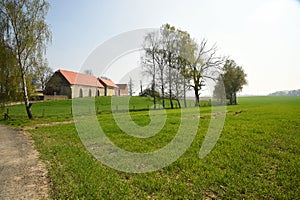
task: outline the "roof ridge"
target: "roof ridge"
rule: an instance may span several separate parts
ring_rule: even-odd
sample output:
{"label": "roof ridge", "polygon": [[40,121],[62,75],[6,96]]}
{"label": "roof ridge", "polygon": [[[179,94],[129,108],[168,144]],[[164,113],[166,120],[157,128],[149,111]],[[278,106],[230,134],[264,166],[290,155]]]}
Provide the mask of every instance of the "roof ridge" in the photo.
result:
{"label": "roof ridge", "polygon": [[97,76],[93,75],[91,75],[79,72],[71,71],[69,70],[59,69],[56,71],[64,71],[73,73],[82,75],[91,76],[97,78]]}
{"label": "roof ridge", "polygon": [[82,73],[78,72],[76,72],[68,70],[59,69],[59,70],[55,71],[59,73],[69,82],[70,85],[83,85],[97,87],[103,87],[103,86],[99,81],[96,76]]}

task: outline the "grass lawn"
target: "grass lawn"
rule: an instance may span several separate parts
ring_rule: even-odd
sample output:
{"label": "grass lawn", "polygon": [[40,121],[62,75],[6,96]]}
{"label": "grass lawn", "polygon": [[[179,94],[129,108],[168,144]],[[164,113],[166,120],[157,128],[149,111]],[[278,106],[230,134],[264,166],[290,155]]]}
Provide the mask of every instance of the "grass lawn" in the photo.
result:
{"label": "grass lawn", "polygon": [[[157,171],[139,174],[121,172],[110,168],[95,160],[83,146],[78,136],[74,123],[40,127],[36,124],[47,122],[72,120],[71,101],[65,101],[47,102],[34,105],[32,109],[36,118],[30,121],[25,119],[24,106],[14,106],[9,108],[12,117],[9,121],[1,122],[18,127],[36,125],[35,129],[29,130],[42,159],[46,164],[49,171],[51,183],[51,198],[56,199],[200,199],[204,198],[213,199],[300,199],[300,97],[244,97],[239,99],[239,106],[227,106],[227,116],[221,136],[211,153],[202,159],[198,158],[199,151],[210,122],[209,107],[201,107],[201,116],[198,132],[190,148],[176,161],[170,165]],[[167,120],[163,129],[155,136],[145,139],[131,137],[122,132],[114,122],[110,109],[109,98],[99,98],[96,103],[99,122],[109,138],[121,148],[134,152],[148,152],[161,148],[169,142],[177,132],[180,115],[179,110],[167,110]],[[148,112],[142,109],[146,106],[151,106],[151,100],[135,98],[130,105],[139,111],[131,112],[131,117],[137,124],[146,125],[150,122]]]}

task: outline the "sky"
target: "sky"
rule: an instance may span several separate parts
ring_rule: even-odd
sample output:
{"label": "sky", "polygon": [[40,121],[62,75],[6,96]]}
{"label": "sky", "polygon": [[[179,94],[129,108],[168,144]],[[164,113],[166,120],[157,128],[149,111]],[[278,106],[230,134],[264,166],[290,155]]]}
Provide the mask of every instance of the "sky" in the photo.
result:
{"label": "sky", "polygon": [[[274,91],[300,89],[300,0],[253,0],[249,1],[243,0],[188,0],[184,1],[168,0],[128,0],[124,1],[120,0],[48,0],[51,6],[47,16],[47,21],[52,32],[52,42],[47,49],[47,59],[50,67],[55,70],[60,69],[79,71],[89,56],[96,48],[117,35],[138,29],[149,28],[158,28],[163,24],[168,23],[187,32],[198,41],[206,37],[211,44],[216,43],[220,55],[228,56],[244,69],[247,75],[248,84],[243,89],[240,95],[266,95]],[[117,83],[123,75],[139,65],[139,53],[135,52],[124,56],[114,62],[104,75],[109,77]]]}

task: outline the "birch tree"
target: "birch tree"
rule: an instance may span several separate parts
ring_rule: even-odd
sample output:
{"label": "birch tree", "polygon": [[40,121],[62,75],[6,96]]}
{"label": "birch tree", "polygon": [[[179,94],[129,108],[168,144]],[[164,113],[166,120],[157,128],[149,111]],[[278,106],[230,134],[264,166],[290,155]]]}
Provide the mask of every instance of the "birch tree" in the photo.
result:
{"label": "birch tree", "polygon": [[129,95],[129,96],[133,96],[133,88],[134,86],[131,76],[128,83]]}
{"label": "birch tree", "polygon": [[27,83],[26,79],[33,67],[38,67],[42,63],[44,63],[44,56],[46,51],[46,47],[49,42],[51,42],[51,33],[48,25],[45,20],[49,7],[49,3],[44,0],[1,0],[0,10],[2,18],[3,16],[7,24],[8,30],[4,37],[7,45],[11,48],[16,60],[22,81],[21,86],[22,84],[23,97],[28,118],[33,118],[31,110],[31,105],[29,99]]}
{"label": "birch tree", "polygon": [[[155,91],[156,83],[157,71],[156,54],[158,50],[159,42],[159,37],[158,33],[154,31],[147,34],[144,40],[143,46],[144,52],[145,53],[141,58],[142,62],[143,71],[146,76],[150,76],[151,78],[152,83],[151,84],[151,88],[153,92]],[[154,109],[156,109],[156,95],[153,94],[153,99]]]}

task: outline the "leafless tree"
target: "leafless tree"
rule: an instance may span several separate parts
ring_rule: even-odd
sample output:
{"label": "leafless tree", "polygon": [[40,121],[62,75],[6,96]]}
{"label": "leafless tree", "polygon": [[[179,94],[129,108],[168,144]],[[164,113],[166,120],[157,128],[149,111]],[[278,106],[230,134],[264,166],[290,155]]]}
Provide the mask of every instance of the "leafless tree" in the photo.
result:
{"label": "leafless tree", "polygon": [[225,58],[217,55],[217,49],[216,45],[212,45],[210,48],[207,44],[207,40],[203,39],[199,45],[197,45],[197,47],[192,55],[187,61],[186,69],[187,71],[188,76],[191,78],[192,82],[191,86],[194,90],[195,98],[195,106],[199,106],[199,100],[200,92],[203,86],[205,86],[205,80],[208,79],[216,80],[218,77],[218,73],[217,73],[221,68],[225,61]]}

